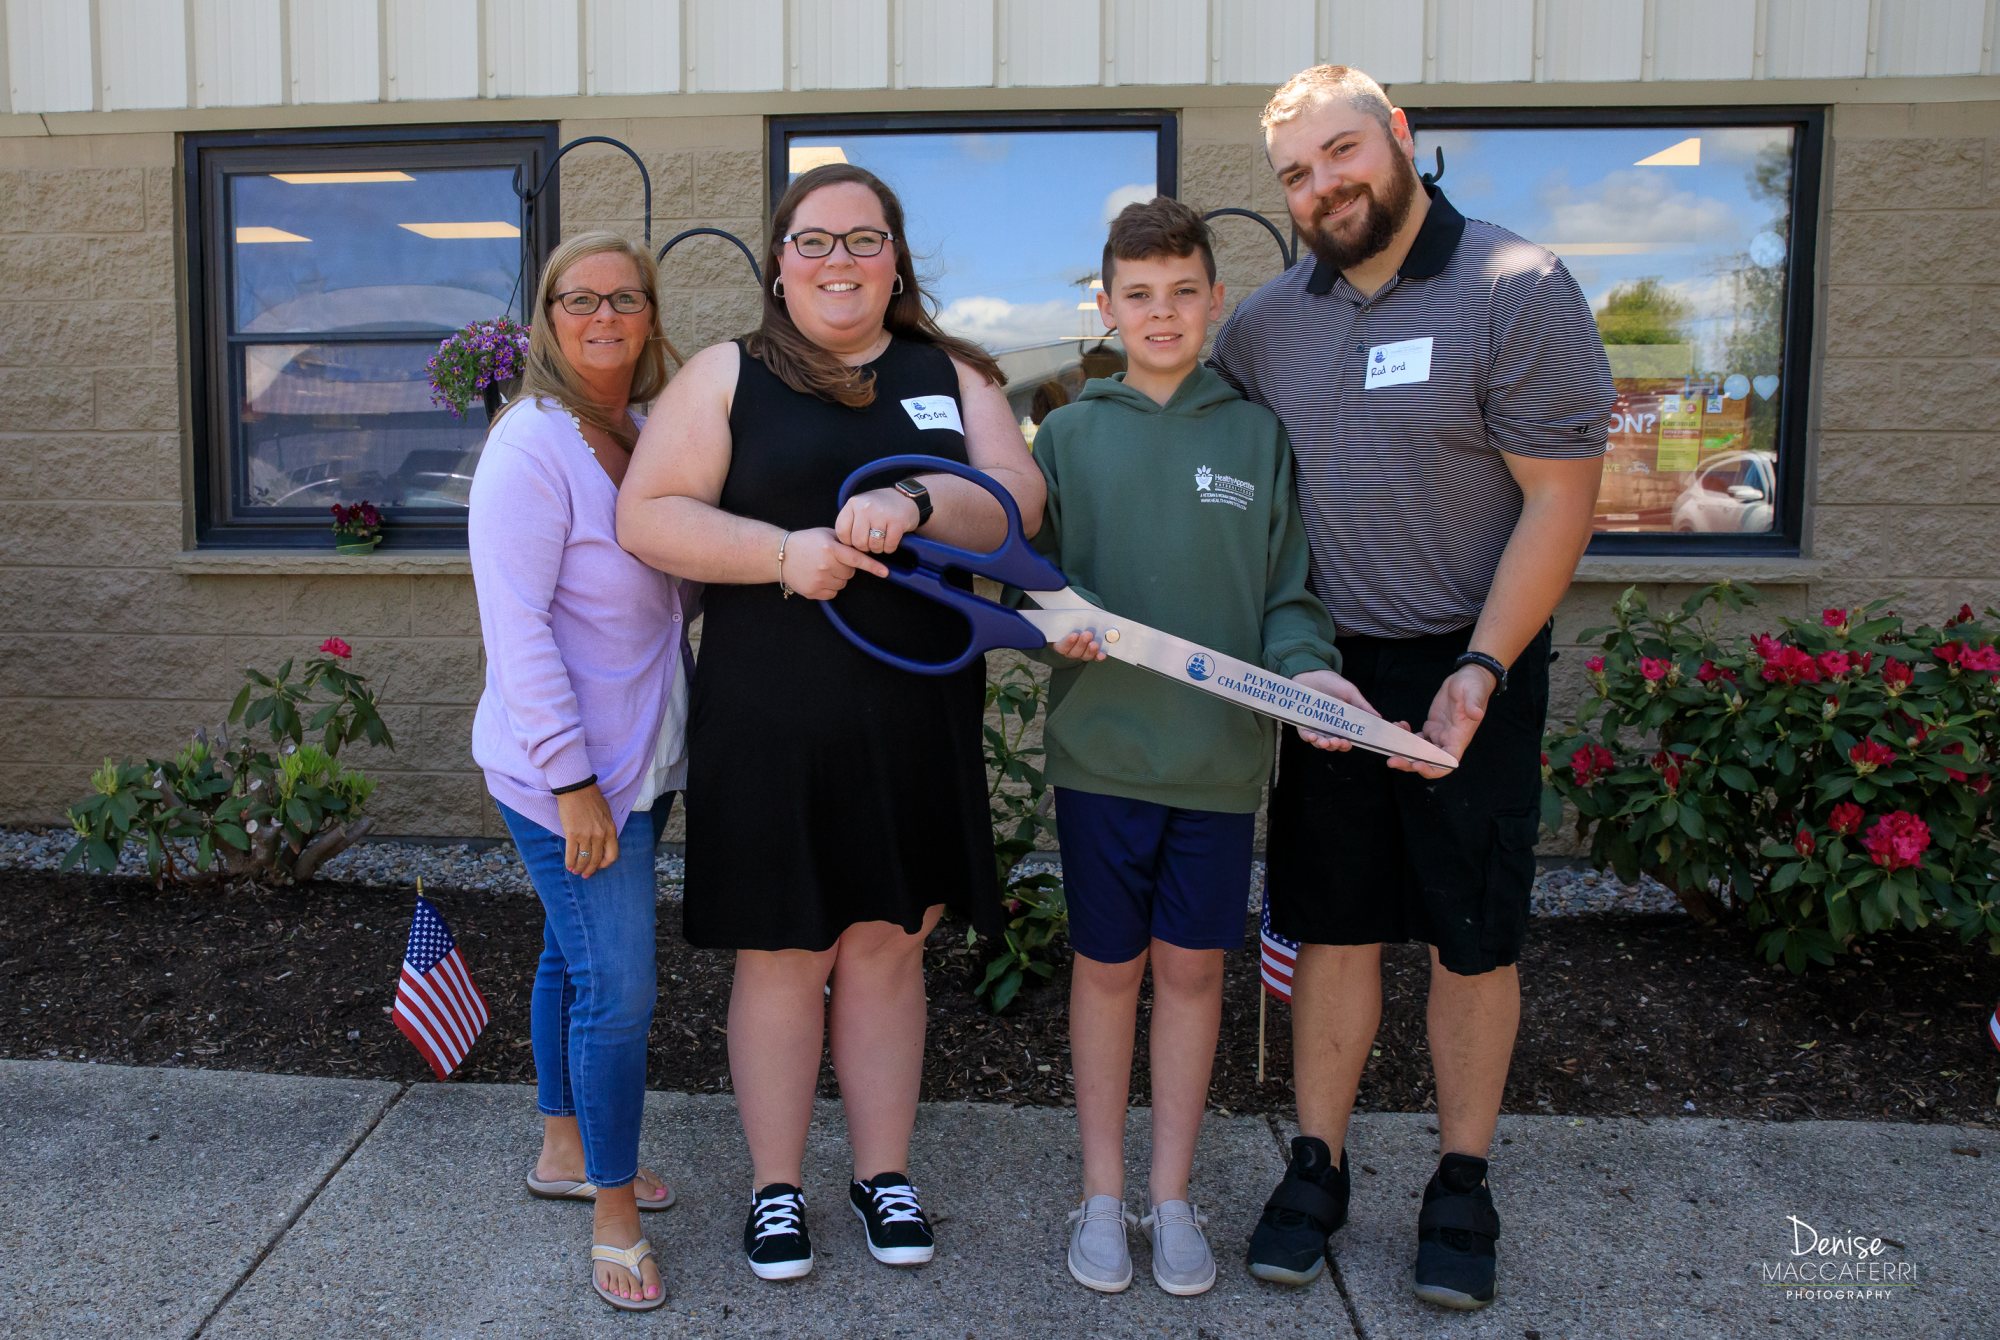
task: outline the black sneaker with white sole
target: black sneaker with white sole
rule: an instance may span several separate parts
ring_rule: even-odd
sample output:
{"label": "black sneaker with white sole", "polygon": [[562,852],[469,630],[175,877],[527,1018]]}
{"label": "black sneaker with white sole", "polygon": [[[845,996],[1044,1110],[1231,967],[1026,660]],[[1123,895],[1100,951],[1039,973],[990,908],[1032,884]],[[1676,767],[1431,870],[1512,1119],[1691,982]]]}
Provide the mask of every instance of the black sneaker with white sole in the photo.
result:
{"label": "black sneaker with white sole", "polygon": [[814,1262],[810,1238],[804,1223],[805,1199],[799,1188],[789,1184],[770,1184],[757,1191],[743,1234],[743,1246],[749,1266],[761,1280],[783,1280],[799,1278],[811,1272]]}
{"label": "black sneaker with white sole", "polygon": [[877,1261],[894,1265],[919,1264],[932,1261],[936,1247],[933,1232],[917,1198],[917,1190],[902,1173],[890,1172],[871,1179],[850,1182],[850,1202],[865,1225],[869,1251]]}
{"label": "black sneaker with white sole", "polygon": [[1350,1186],[1344,1149],[1339,1164],[1334,1163],[1328,1145],[1317,1137],[1295,1136],[1286,1173],[1271,1195],[1253,1234],[1248,1253],[1248,1269],[1255,1278],[1294,1286],[1308,1284],[1322,1272],[1328,1258],[1330,1235],[1346,1223]]}
{"label": "black sneaker with white sole", "polygon": [[1421,1300],[1448,1309],[1468,1311],[1486,1307],[1494,1301],[1499,1220],[1487,1179],[1488,1161],[1468,1155],[1446,1153],[1424,1191],[1418,1223],[1419,1246],[1413,1277],[1415,1292]]}

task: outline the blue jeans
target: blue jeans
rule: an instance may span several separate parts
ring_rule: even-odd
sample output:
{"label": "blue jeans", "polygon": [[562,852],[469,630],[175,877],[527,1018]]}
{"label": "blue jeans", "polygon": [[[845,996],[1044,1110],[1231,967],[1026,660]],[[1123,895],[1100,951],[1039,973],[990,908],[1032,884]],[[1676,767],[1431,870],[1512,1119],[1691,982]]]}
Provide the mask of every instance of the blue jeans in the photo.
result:
{"label": "blue jeans", "polygon": [[584,881],[565,869],[565,839],[504,805],[498,806],[545,910],[544,943],[531,998],[531,1033],[539,1112],[546,1116],[577,1118],[588,1180],[602,1188],[622,1187],[636,1178],[649,1032],[657,993],[655,844],[672,804],[672,794],[660,797],[652,810],[634,812],[619,834],[619,860]]}

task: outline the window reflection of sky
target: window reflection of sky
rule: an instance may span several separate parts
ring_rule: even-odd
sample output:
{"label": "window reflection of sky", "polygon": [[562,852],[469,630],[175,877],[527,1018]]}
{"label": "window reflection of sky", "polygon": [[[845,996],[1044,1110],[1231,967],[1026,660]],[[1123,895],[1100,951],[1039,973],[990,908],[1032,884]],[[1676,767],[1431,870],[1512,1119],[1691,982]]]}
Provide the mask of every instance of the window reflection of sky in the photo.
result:
{"label": "window reflection of sky", "polygon": [[1103,332],[1095,313],[1077,309],[1091,294],[1086,280],[1097,271],[1107,222],[1124,204],[1156,194],[1157,137],[1152,130],[1095,130],[960,133],[849,133],[791,137],[793,148],[839,146],[849,161],[877,173],[902,199],[919,272],[939,304],[942,325],[997,352]]}
{"label": "window reflection of sky", "polygon": [[511,187],[511,168],[409,169],[410,181],[294,184],[259,173],[231,177],[230,227],[273,227],[311,240],[304,242],[234,244],[236,324],[242,331],[441,330],[501,314],[515,288],[521,256],[519,239],[430,239],[402,227],[403,223],[502,221],[520,227],[521,206]]}
{"label": "window reflection of sky", "polygon": [[[1688,327],[1700,368],[1719,368],[1726,340],[1739,319],[1736,273],[1753,247],[1760,263],[1783,262],[1768,250],[1788,232],[1785,206],[1760,193],[1754,176],[1761,157],[1789,151],[1792,131],[1785,127],[1649,127],[1578,129],[1426,129],[1416,126],[1418,166],[1433,170],[1433,148],[1443,148],[1447,170],[1441,185],[1460,212],[1498,224],[1558,252],[1596,310],[1615,286],[1655,277],[1692,309]],[[1700,139],[1699,166],[1637,166],[1638,161],[1691,138]],[[1776,372],[1776,367],[1741,371]]]}

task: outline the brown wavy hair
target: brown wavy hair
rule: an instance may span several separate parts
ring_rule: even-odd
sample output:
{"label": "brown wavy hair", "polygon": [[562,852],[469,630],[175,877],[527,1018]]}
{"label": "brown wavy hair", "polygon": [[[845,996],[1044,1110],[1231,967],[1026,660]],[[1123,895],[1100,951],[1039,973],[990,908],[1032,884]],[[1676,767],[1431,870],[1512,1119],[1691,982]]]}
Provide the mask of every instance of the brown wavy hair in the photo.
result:
{"label": "brown wavy hair", "polygon": [[813,342],[794,324],[783,299],[773,294],[785,236],[802,201],[814,191],[833,184],[852,183],[867,187],[880,201],[887,229],[893,236],[896,274],[902,279],[902,291],[892,297],[884,316],[884,327],[894,336],[938,347],[977,369],[993,386],[1004,386],[1007,380],[994,358],[975,343],[944,333],[932,314],[935,304],[920,286],[905,235],[904,214],[898,197],[875,174],[853,164],[837,163],[814,168],[794,178],[777,203],[768,232],[763,273],[770,277],[763,290],[761,326],[744,340],[746,350],[793,390],[857,409],[871,404],[875,397],[874,374],[847,366],[838,356]]}
{"label": "brown wavy hair", "polygon": [[554,333],[551,309],[560,278],[574,265],[597,254],[617,253],[633,261],[652,306],[652,329],[635,370],[629,404],[644,405],[656,398],[668,383],[667,356],[678,364],[685,361],[664,335],[656,266],[649,252],[639,244],[609,231],[592,231],[573,236],[556,246],[543,267],[537,289],[528,350],[515,404],[546,398],[554,400],[579,419],[597,427],[629,450],[636,444],[637,431],[626,414],[613,415],[595,402],[583,380],[563,353]]}

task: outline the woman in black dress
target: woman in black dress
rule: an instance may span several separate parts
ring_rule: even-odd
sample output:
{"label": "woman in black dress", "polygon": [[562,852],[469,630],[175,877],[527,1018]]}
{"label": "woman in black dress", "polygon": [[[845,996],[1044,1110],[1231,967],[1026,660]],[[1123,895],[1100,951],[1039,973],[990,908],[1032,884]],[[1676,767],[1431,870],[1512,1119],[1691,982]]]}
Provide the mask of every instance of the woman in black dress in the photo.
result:
{"label": "woman in black dress", "polygon": [[769,233],[763,323],[749,338],[703,350],[671,383],[637,445],[619,503],[620,542],[659,569],[707,584],[701,665],[690,710],[684,931],[691,944],[737,951],[728,1030],[732,1078],[753,1164],[753,1201],[742,1245],[760,1278],[797,1278],[812,1269],[801,1169],[827,1019],[855,1162],[849,1196],[877,1260],[903,1265],[931,1259],[933,1237],[907,1173],[926,1026],[921,947],[946,904],[988,931],[1000,924],[981,740],[982,666],[939,678],[905,673],[870,658],[839,637],[816,602],[838,599],[843,615],[883,644],[926,659],[966,644],[957,614],[877,580],[907,532],[977,548],[995,547],[1006,533],[1002,511],[983,490],[954,476],[889,474],[836,509],[837,487],[854,470],[882,457],[919,452],[971,463],[1012,493],[1032,534],[1045,496],[988,354],[937,329],[917,285],[896,196],[868,171],[841,163],[803,173],[780,198]]}

